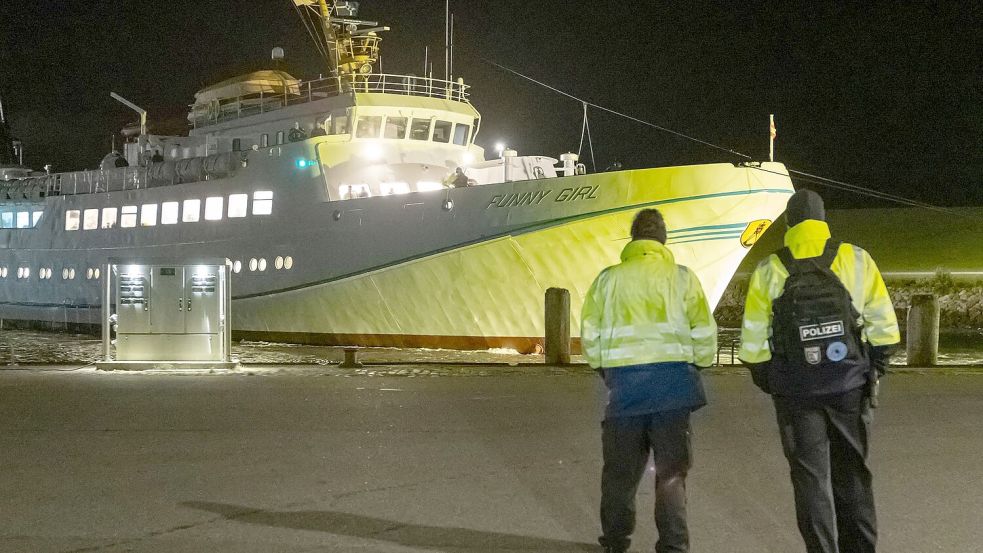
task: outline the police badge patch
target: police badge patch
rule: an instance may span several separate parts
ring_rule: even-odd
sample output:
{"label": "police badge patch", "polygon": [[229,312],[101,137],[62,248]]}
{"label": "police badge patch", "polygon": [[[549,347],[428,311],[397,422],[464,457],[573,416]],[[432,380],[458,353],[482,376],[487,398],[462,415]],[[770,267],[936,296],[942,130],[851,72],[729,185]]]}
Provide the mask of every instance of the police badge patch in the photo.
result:
{"label": "police badge patch", "polygon": [[841,361],[846,358],[848,351],[847,345],[842,342],[837,341],[829,344],[826,350],[826,355],[831,361],[836,362]]}
{"label": "police badge patch", "polygon": [[821,362],[822,358],[821,348],[818,346],[812,346],[804,348],[804,352],[806,361],[811,365],[817,365]]}

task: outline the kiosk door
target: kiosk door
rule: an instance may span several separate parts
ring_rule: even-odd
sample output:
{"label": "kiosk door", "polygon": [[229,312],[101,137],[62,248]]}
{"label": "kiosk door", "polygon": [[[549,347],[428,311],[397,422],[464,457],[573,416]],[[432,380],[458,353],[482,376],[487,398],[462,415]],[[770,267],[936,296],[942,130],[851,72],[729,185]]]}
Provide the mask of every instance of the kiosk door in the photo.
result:
{"label": "kiosk door", "polygon": [[186,273],[185,289],[186,333],[215,334],[220,333],[221,294],[222,290],[219,277],[219,266],[202,266],[192,267],[188,266]]}
{"label": "kiosk door", "polygon": [[184,289],[184,268],[179,266],[154,266],[151,278],[154,301],[150,310],[152,332],[156,334],[163,333],[169,333],[180,334],[185,332],[185,311],[186,307]]}

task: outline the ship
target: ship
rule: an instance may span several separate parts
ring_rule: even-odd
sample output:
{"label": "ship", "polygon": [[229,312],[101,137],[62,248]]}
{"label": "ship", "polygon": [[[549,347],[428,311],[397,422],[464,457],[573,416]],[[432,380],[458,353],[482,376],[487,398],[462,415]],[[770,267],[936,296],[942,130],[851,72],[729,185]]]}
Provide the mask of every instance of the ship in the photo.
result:
{"label": "ship", "polygon": [[107,155],[95,170],[65,172],[33,171],[21,165],[22,145],[14,139],[4,117],[0,132],[0,321],[6,324],[100,326],[101,283],[110,258],[227,258],[232,272],[232,329],[234,338],[312,344],[538,351],[544,339],[544,292],[553,286],[570,291],[575,349],[584,294],[599,271],[617,262],[636,212],[646,208],[659,208],[668,223],[668,246],[677,261],[695,271],[714,307],[751,245],[782,212],[794,186],[781,162],[713,163],[588,173],[576,154],[526,155],[504,147],[489,154],[476,141],[482,121],[465,79],[383,73],[376,69],[385,27],[359,18],[356,1],[293,0],[293,4],[317,27],[329,73],[303,81],[276,67],[223,81],[198,91],[188,113],[188,133],[181,136],[148,133],[145,111],[118,95],[112,95],[141,114],[141,123],[124,129],[124,147]]}

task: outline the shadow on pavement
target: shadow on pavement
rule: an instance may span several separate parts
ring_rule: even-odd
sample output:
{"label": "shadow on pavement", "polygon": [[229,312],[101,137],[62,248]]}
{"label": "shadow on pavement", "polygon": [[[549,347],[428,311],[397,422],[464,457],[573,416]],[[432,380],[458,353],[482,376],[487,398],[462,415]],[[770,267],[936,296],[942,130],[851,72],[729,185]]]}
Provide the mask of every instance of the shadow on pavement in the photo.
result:
{"label": "shadow on pavement", "polygon": [[461,528],[451,528],[403,523],[391,520],[333,511],[271,511],[236,505],[196,501],[180,503],[186,507],[216,513],[227,519],[245,523],[303,530],[321,531],[337,535],[385,541],[405,546],[432,549],[436,551],[450,550],[499,551],[534,551],[541,552],[564,551],[599,551],[599,546],[587,543],[525,536]]}

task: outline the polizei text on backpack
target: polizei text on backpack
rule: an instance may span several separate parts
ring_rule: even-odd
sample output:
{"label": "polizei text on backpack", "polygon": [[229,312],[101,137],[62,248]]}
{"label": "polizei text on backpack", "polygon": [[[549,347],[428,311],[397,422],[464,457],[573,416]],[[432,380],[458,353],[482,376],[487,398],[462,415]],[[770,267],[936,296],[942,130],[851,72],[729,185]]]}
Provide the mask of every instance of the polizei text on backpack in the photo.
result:
{"label": "polizei text on backpack", "polygon": [[799,326],[800,341],[806,341],[823,339],[831,337],[840,336],[844,336],[844,325],[842,321],[832,321],[818,324]]}

